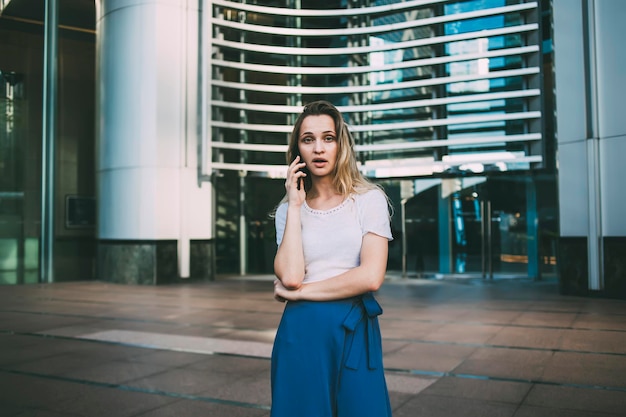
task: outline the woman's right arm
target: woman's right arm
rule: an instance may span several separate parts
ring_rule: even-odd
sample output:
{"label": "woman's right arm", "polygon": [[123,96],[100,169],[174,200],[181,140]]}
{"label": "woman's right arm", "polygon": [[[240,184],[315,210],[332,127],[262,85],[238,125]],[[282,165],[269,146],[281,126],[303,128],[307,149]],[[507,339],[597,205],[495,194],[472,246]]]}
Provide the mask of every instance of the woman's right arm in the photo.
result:
{"label": "woman's right arm", "polygon": [[288,202],[284,232],[274,260],[274,273],[281,282],[283,286],[289,289],[296,289],[300,287],[304,278],[305,268],[302,240],[301,225],[301,207],[306,197],[304,187],[297,189],[298,180],[306,175],[300,170],[305,164],[300,162],[299,156],[289,166],[285,184]]}
{"label": "woman's right arm", "polygon": [[274,271],[276,276],[286,288],[292,289],[296,289],[300,287],[304,278],[304,271],[305,271],[300,218],[300,207],[288,205],[286,217],[286,221],[284,234],[281,243],[278,248],[274,261]]}

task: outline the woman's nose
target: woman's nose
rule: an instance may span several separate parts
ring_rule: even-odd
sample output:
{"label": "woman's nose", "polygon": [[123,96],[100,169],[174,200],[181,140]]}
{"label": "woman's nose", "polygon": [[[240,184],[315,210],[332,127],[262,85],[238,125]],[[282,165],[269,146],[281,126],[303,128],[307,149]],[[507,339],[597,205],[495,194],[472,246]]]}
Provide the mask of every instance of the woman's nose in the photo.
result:
{"label": "woman's nose", "polygon": [[318,139],[315,142],[314,152],[319,153],[323,151],[323,145],[322,140]]}

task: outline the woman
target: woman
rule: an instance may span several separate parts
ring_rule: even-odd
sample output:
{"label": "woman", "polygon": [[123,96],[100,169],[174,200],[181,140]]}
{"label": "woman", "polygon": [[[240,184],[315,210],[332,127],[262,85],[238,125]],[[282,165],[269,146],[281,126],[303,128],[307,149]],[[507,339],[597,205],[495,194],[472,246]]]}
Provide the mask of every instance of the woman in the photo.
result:
{"label": "woman", "polygon": [[381,339],[377,316],[383,312],[372,294],[383,284],[387,263],[388,241],[392,239],[389,221],[388,200],[380,188],[367,181],[359,172],[354,151],[354,143],[341,114],[331,103],[318,101],[306,106],[296,122],[289,140],[286,196],[276,210],[277,251],[274,263],[275,275],[275,298],[280,301],[287,301],[275,340],[272,356],[272,417],[391,417],[388,394],[383,371]]}

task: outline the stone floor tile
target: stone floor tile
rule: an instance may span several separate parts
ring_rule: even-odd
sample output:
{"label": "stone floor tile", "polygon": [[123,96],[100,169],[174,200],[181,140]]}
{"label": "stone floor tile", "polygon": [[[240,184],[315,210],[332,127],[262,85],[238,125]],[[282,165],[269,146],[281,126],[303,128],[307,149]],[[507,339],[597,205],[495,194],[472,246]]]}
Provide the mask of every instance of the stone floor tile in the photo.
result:
{"label": "stone floor tile", "polygon": [[508,378],[523,381],[533,381],[540,380],[548,363],[554,354],[549,351],[537,351],[524,349],[506,348],[481,348],[476,350],[473,354],[462,362],[459,366],[454,369],[454,374],[466,374],[478,376],[486,376],[498,378]]}
{"label": "stone floor tile", "polygon": [[229,417],[260,417],[269,416],[269,411],[262,409],[249,408],[202,401],[183,400],[137,415],[135,417],[171,417],[194,416]]}
{"label": "stone floor tile", "polygon": [[622,315],[626,315],[626,306],[623,299],[622,300],[614,299],[600,299],[584,298],[581,299],[582,303],[581,312],[594,315],[612,315],[617,314]]}
{"label": "stone floor tile", "polygon": [[[15,414],[12,414],[3,408],[1,408],[3,414],[0,414],[4,417],[83,417],[79,415],[72,413],[60,412],[51,410],[36,408],[29,407],[25,407],[20,409],[20,411]],[[3,413],[7,412],[7,414]]]}
{"label": "stone floor tile", "polygon": [[102,327],[97,331],[114,330],[121,330],[154,333],[177,335],[183,335],[210,337],[222,337],[228,335],[233,332],[233,328],[228,328],[212,326],[210,323],[203,325],[188,325],[184,323],[153,323],[147,325],[139,322],[127,322],[119,323],[114,321],[107,325]]}
{"label": "stone floor tile", "polygon": [[263,329],[274,330],[279,326],[281,315],[273,313],[251,312],[245,312],[247,313],[233,314],[227,318],[214,322],[214,325],[221,326],[227,326],[242,329]]}
{"label": "stone floor tile", "polygon": [[144,348],[141,353],[128,358],[130,361],[141,363],[166,364],[171,367],[186,367],[207,360],[207,354],[175,351],[164,349],[151,349],[147,351]]}
{"label": "stone floor tile", "polygon": [[13,417],[20,413],[25,412],[27,408],[26,406],[21,406],[13,404],[7,404],[0,401],[0,410],[2,410],[3,416],[6,417]]}
{"label": "stone floor tile", "polygon": [[77,398],[81,398],[89,393],[99,390],[99,388],[52,378],[42,378],[37,376],[8,373],[0,371],[0,404],[7,407],[51,408],[57,403],[65,401],[72,401]]}
{"label": "stone floor tile", "polygon": [[555,382],[567,384],[574,384],[607,387],[618,387],[626,390],[626,358],[618,355],[592,354],[583,354],[572,352],[556,352],[549,362],[546,365],[542,380],[550,382]]}
{"label": "stone floor tile", "polygon": [[160,373],[152,376],[128,382],[129,386],[146,390],[160,391],[187,395],[196,394],[200,392],[206,392],[209,390],[242,378],[237,374],[213,373],[188,369],[182,369],[178,368],[169,371]]}
{"label": "stone floor tile", "polygon": [[523,400],[533,385],[528,383],[501,381],[466,378],[445,377],[440,379],[424,391],[424,394],[431,395],[436,395],[446,397],[455,397],[505,403],[521,404]]}
{"label": "stone floor tile", "polygon": [[570,297],[549,296],[544,299],[536,299],[529,305],[528,310],[539,312],[552,312],[559,313],[557,312],[570,313],[583,311],[585,305],[587,304],[588,300],[584,298]]}
{"label": "stone floor tile", "polygon": [[586,411],[582,411],[567,409],[560,409],[529,406],[521,406],[516,412],[513,417],[623,417],[625,414],[611,414]]}
{"label": "stone floor tile", "polygon": [[562,312],[528,311],[523,313],[514,320],[512,324],[528,326],[555,327],[569,327],[573,324],[579,314],[575,312]]}
{"label": "stone floor tile", "polygon": [[384,298],[378,294],[377,299],[383,310],[383,314],[379,318],[380,321],[387,320],[404,320],[408,317],[421,318],[420,312],[424,309],[417,300],[413,304],[405,305],[399,303],[395,300]]}
{"label": "stone floor tile", "polygon": [[[444,305],[432,304],[421,308],[415,309],[414,314],[411,315],[423,322],[431,322],[437,324],[443,324],[447,322],[452,322],[462,320],[467,313],[468,308],[464,306]],[[397,317],[397,318],[405,320],[407,319],[406,315]],[[382,317],[388,317],[386,311],[384,312]],[[385,308],[383,305],[383,311]]]}
{"label": "stone floor tile", "polygon": [[483,344],[501,330],[502,326],[497,325],[467,324],[452,323],[444,325],[423,337],[423,340],[455,343],[460,344]]}
{"label": "stone floor tile", "polygon": [[191,369],[195,371],[203,372],[209,375],[215,373],[233,374],[234,373],[244,376],[249,376],[265,372],[269,379],[270,365],[270,360],[262,358],[240,357],[225,355],[204,355],[203,359],[185,367],[185,369]]}
{"label": "stone floor tile", "polygon": [[40,360],[68,352],[74,352],[85,348],[85,346],[75,341],[55,340],[44,340],[44,338],[38,338],[38,343],[28,345],[20,348],[10,349],[1,353],[0,358],[0,367],[11,368],[18,364],[22,364],[27,362]]}
{"label": "stone floor tile", "polygon": [[517,310],[499,310],[479,309],[475,309],[467,312],[464,316],[459,319],[458,323],[482,324],[487,325],[508,325],[517,319],[521,314],[523,313]]}
{"label": "stone floor tile", "polygon": [[215,353],[223,353],[266,358],[271,356],[272,344],[268,342],[261,342],[242,340],[238,340],[222,337],[217,338],[200,336],[198,334],[188,335],[169,334],[137,331],[115,330],[109,330],[95,333],[81,335],[81,338],[93,341],[99,341],[118,344],[127,344],[144,348],[171,349],[169,350],[211,354]]}
{"label": "stone floor tile", "polygon": [[146,354],[147,352],[145,347],[135,346],[130,346],[122,344],[110,343],[101,343],[83,339],[75,339],[74,342],[80,345],[80,349],[75,351],[76,355],[83,355],[91,357],[97,362],[105,362],[117,360],[130,360],[139,355]]}
{"label": "stone floor tile", "polygon": [[274,344],[273,343],[276,333],[276,328],[268,329],[261,328],[256,330],[251,329],[245,330],[240,330],[234,329],[228,333],[228,339],[245,341],[258,342],[270,344]]}
{"label": "stone floor tile", "polygon": [[615,316],[607,314],[579,314],[572,325],[573,328],[578,329],[608,330],[621,331],[626,331],[626,320],[615,320]]}
{"label": "stone floor tile", "polygon": [[406,402],[405,404],[394,411],[394,417],[415,417],[419,416],[438,417],[451,417],[455,416],[472,417],[512,417],[517,407],[510,404],[482,401],[463,398],[445,397],[433,395],[420,395]]}
{"label": "stone floor tile", "polygon": [[499,346],[523,347],[543,349],[558,349],[561,344],[562,334],[565,330],[557,329],[534,328],[522,327],[508,327],[503,329],[488,340],[488,345]]}
{"label": "stone floor tile", "polygon": [[[585,352],[602,353],[616,353],[626,355],[626,331],[604,331],[574,330],[566,330],[566,336],[562,339],[559,347],[564,350],[569,350]],[[626,318],[623,320],[626,322]]]}
{"label": "stone floor tile", "polygon": [[268,373],[267,375],[260,375],[256,377],[249,377],[235,380],[217,385],[208,390],[195,394],[200,397],[207,397],[230,401],[235,403],[239,403],[253,405],[257,405],[269,407],[271,403],[271,392],[270,377]]}
{"label": "stone floor tile", "polygon": [[229,310],[211,309],[205,308],[203,309],[198,309],[195,311],[189,311],[181,312],[177,317],[173,317],[170,319],[178,323],[184,323],[188,325],[196,325],[194,326],[211,324],[225,320],[232,316],[233,312]]}
{"label": "stone floor tile", "polygon": [[530,310],[535,301],[528,300],[524,300],[522,294],[522,299],[515,299],[510,296],[514,294],[507,294],[506,297],[497,296],[484,299],[477,303],[476,302],[469,304],[476,309],[477,304],[482,309],[493,313],[491,314],[497,315],[499,311],[510,311],[521,312]]}
{"label": "stone floor tile", "polygon": [[380,323],[381,333],[384,339],[390,339],[413,340],[419,340],[425,337],[425,336],[442,327],[442,323],[433,323],[420,321],[410,320],[406,318],[402,320],[381,318]]}
{"label": "stone floor tile", "polygon": [[390,405],[392,410],[392,414],[396,415],[395,414],[396,410],[397,410],[403,406],[411,399],[415,397],[414,395],[410,394],[402,393],[394,391],[390,391],[389,393]]}
{"label": "stone floor tile", "polygon": [[425,377],[413,375],[407,375],[387,372],[385,375],[387,387],[390,392],[395,392],[414,395],[418,394],[430,386],[437,381],[437,377]]}
{"label": "stone floor tile", "polygon": [[170,364],[160,365],[149,363],[143,363],[128,361],[111,361],[104,363],[100,363],[86,367],[72,370],[62,373],[62,376],[73,380],[88,381],[111,384],[126,384],[130,381],[148,377],[162,373],[170,368]]}
{"label": "stone floor tile", "polygon": [[179,398],[162,395],[111,388],[98,388],[89,391],[80,396],[79,400],[72,399],[59,402],[47,408],[56,411],[80,415],[86,417],[133,417],[143,412],[156,409],[164,406],[173,402],[179,401]]}
{"label": "stone floor tile", "polygon": [[597,389],[589,389],[559,386],[541,385],[535,385],[525,400],[524,405],[529,406],[547,407],[562,410],[569,410],[583,412],[617,414],[622,416],[626,414],[626,391],[612,391]]}
{"label": "stone floor tile", "polygon": [[6,323],[0,327],[18,333],[35,333],[47,330],[48,329],[71,325],[77,326],[82,325],[86,325],[92,322],[92,319],[88,317],[84,318],[80,317],[56,316],[44,314],[27,314],[15,314],[10,323]]}
{"label": "stone floor tile", "polygon": [[31,345],[36,345],[41,343],[41,338],[36,335],[24,335],[12,333],[0,333],[0,357],[2,357],[4,353],[8,353],[10,351],[19,350]]}
{"label": "stone floor tile", "polygon": [[101,364],[100,360],[96,362],[93,355],[72,352],[72,353],[61,354],[45,358],[4,366],[7,368],[23,372],[44,375],[62,375],[79,369],[83,369],[95,366]]}
{"label": "stone floor tile", "polygon": [[477,349],[472,347],[427,343],[412,343],[392,353],[385,355],[383,359],[385,368],[393,370],[415,370],[437,372],[448,372],[455,368],[470,356]]}
{"label": "stone floor tile", "polygon": [[390,354],[399,350],[409,345],[411,343],[407,341],[388,340],[390,339],[383,338],[382,342],[383,354],[384,356]]}

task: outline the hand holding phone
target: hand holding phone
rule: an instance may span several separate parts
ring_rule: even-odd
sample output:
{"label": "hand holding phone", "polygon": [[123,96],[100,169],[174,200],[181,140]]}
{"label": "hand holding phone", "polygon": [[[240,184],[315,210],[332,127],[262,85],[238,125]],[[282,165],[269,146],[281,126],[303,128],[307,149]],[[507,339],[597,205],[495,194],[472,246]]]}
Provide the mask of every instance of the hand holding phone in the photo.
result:
{"label": "hand holding phone", "polygon": [[[293,174],[300,174],[297,178],[296,187],[298,191],[302,190],[304,186],[304,177],[308,174],[307,171],[305,164],[303,163],[300,155],[296,155],[293,162],[292,163],[293,167],[300,166],[300,167],[295,170]],[[302,175],[300,173],[304,173],[304,176],[300,176]]]}

